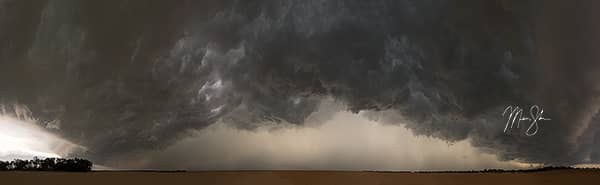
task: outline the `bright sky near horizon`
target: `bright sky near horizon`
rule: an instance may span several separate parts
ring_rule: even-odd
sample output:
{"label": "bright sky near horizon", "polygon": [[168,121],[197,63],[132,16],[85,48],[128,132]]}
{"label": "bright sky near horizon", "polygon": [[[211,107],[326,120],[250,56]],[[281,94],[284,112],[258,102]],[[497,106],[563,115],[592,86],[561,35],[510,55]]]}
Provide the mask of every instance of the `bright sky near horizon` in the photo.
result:
{"label": "bright sky near horizon", "polygon": [[20,120],[5,116],[0,116],[0,160],[26,159],[30,159],[35,156],[40,157],[61,157],[61,154],[66,154],[70,148],[74,146],[73,144],[46,131],[36,125],[26,121]]}
{"label": "bright sky near horizon", "polygon": [[[492,168],[525,168],[529,165],[513,161],[498,161],[495,155],[481,152],[470,145],[468,140],[452,143],[425,136],[416,136],[409,130],[401,126],[384,124],[369,120],[360,115],[346,112],[338,112],[328,121],[320,125],[305,127],[283,126],[279,125],[263,126],[254,131],[240,130],[223,123],[218,123],[206,129],[200,130],[188,137],[165,148],[147,152],[134,158],[126,158],[114,159],[115,163],[105,164],[107,169],[171,169],[236,170],[243,166],[247,169],[304,169],[337,170],[460,170]],[[0,160],[11,160],[15,158],[28,159],[34,157],[65,157],[75,145],[48,132],[33,123],[4,116],[0,118]]]}
{"label": "bright sky near horizon", "polygon": [[[515,161],[499,161],[494,154],[485,153],[472,146],[469,140],[450,142],[427,136],[417,136],[410,130],[400,125],[385,124],[370,120],[360,115],[347,112],[337,112],[330,120],[318,125],[303,127],[296,126],[282,127],[277,125],[271,126],[264,126],[253,131],[236,129],[225,123],[218,123],[200,131],[162,150],[149,155],[142,162],[141,166],[147,168],[228,170],[247,169],[261,169],[265,170],[280,169],[288,169],[299,170],[305,169],[320,170],[386,170],[393,171],[416,170],[467,170],[492,168],[515,169],[532,167],[528,164]],[[120,162],[131,162],[135,160],[128,160]]]}

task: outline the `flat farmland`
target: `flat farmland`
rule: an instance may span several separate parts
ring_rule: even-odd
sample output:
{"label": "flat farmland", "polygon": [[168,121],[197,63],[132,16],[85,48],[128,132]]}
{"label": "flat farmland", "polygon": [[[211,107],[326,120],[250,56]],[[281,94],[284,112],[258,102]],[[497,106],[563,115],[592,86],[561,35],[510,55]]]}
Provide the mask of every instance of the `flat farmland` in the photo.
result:
{"label": "flat farmland", "polygon": [[476,172],[472,173],[458,172],[421,173],[399,172],[355,172],[333,171],[213,171],[191,172],[140,172],[108,171],[81,173],[49,172],[0,172],[0,184],[5,185],[79,185],[83,184],[92,185],[127,185],[134,184],[145,185],[198,184],[217,185],[246,185],[250,184],[263,185],[298,185],[302,184],[311,185],[417,185],[493,185],[498,184],[527,185],[592,184],[600,184],[600,171],[594,170],[573,170],[557,170],[534,172],[503,172],[499,173],[487,172]]}

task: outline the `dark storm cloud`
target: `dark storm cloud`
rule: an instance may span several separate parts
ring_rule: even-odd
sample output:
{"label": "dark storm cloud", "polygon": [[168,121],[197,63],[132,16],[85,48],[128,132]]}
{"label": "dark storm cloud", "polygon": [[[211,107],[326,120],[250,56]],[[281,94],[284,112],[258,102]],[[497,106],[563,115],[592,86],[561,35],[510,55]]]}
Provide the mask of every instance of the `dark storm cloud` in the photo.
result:
{"label": "dark storm cloud", "polygon": [[[579,12],[577,7],[596,7],[588,2],[569,3],[567,11],[557,11],[563,5],[554,2],[504,1],[422,1],[354,1],[350,0],[272,1],[42,1],[9,1],[1,1],[0,28],[0,98],[7,107],[14,104],[25,105],[42,125],[89,149],[87,155],[99,161],[168,145],[191,130],[203,128],[220,120],[251,130],[264,121],[303,124],[308,116],[319,109],[321,99],[330,97],[346,105],[352,112],[367,111],[370,116],[392,123],[403,123],[415,133],[457,142],[471,136],[474,145],[497,154],[504,159],[518,159],[527,161],[567,163],[597,161],[598,152],[590,148],[596,141],[592,117],[597,110],[595,77],[597,66],[592,48],[596,34],[579,30],[594,30],[590,8]],[[519,135],[502,133],[504,120],[499,116],[504,107],[515,104],[526,105],[541,104],[553,119],[541,127],[540,136],[526,138]],[[561,40],[559,36],[574,38]]]}

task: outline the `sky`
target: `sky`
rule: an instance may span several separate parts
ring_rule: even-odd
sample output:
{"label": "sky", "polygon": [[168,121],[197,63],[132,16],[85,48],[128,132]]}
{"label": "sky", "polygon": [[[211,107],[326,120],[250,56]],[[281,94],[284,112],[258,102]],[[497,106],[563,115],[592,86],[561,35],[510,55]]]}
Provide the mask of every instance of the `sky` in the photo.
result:
{"label": "sky", "polygon": [[[124,169],[191,169],[196,170],[279,169],[404,170],[460,170],[490,168],[525,168],[537,165],[592,165],[600,162],[598,115],[600,108],[599,58],[600,27],[596,22],[598,3],[594,1],[522,0],[373,0],[261,0],[151,1],[0,0],[0,139],[0,159],[21,158],[36,156],[84,157],[105,168]],[[521,121],[510,127],[510,113],[517,106],[522,109]]]}
{"label": "sky", "polygon": [[[102,170],[128,169],[189,170],[360,170],[393,171],[468,170],[493,168],[514,169],[530,168],[540,166],[516,161],[499,161],[493,153],[485,153],[471,146],[468,140],[450,143],[443,140],[425,136],[417,136],[402,126],[385,124],[370,120],[361,115],[348,112],[336,112],[331,119],[321,123],[311,122],[311,126],[299,127],[294,125],[264,124],[252,131],[239,129],[222,122],[216,123],[204,129],[195,131],[187,137],[159,150],[148,151],[141,155],[130,156],[111,161],[102,165],[96,164],[95,169]],[[24,121],[4,116],[1,121],[1,141],[0,160],[24,159],[67,156],[71,152],[81,147],[49,133],[38,127],[29,120]]]}
{"label": "sky", "polygon": [[[255,131],[238,130],[222,123],[218,123],[198,132],[191,137],[180,141],[162,151],[152,155],[143,166],[158,167],[164,167],[171,169],[185,168],[190,169],[198,168],[213,170],[229,170],[233,169],[258,170],[373,170],[386,171],[437,170],[465,170],[495,168],[513,169],[530,167],[531,165],[514,161],[499,161],[494,154],[484,153],[471,146],[468,140],[452,143],[425,136],[416,136],[404,127],[384,124],[372,121],[348,112],[335,113],[332,119],[320,125],[312,127],[302,127],[272,128],[275,126],[266,126]],[[226,140],[228,144],[215,144]]]}
{"label": "sky", "polygon": [[32,124],[26,123],[20,120],[13,119],[6,117],[2,117],[0,120],[0,127],[2,131],[0,135],[0,145],[2,148],[0,151],[0,160],[8,161],[8,160],[24,158],[28,159],[35,156],[44,157],[59,157],[61,156],[54,152],[64,149],[53,147],[58,145],[69,144],[43,131],[39,128]]}

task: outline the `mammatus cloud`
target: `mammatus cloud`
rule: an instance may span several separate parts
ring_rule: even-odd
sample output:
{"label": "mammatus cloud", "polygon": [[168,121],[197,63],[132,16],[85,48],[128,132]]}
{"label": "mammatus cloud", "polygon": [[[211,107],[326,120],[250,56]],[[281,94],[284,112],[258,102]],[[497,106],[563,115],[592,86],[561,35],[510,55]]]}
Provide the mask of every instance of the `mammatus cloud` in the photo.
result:
{"label": "mammatus cloud", "polygon": [[[402,124],[418,135],[432,136],[452,142],[469,139],[473,145],[497,155],[504,160],[567,164],[597,162],[595,115],[598,109],[595,77],[597,66],[593,50],[596,36],[594,29],[593,16],[581,12],[593,12],[594,3],[583,1],[570,2],[538,1],[444,1],[440,0],[412,1],[381,0],[377,1],[332,0],[242,1],[149,1],[144,3],[128,1],[38,1],[34,2],[6,0],[0,3],[0,99],[10,112],[15,112],[11,105],[25,105],[42,126],[90,150],[84,155],[101,162],[166,146],[196,130],[203,129],[219,121],[247,130],[257,129],[264,121],[303,125],[314,112],[323,112],[322,100],[331,98],[344,105],[341,109],[365,113],[369,118],[392,124]],[[501,113],[504,107],[515,104],[528,105],[539,104],[553,120],[546,123],[537,137],[525,137],[517,132],[505,134]],[[328,120],[326,113],[319,119]]]}

